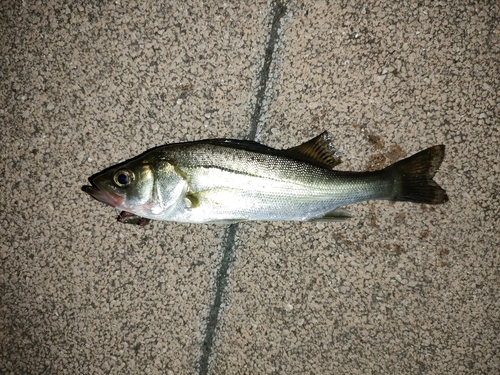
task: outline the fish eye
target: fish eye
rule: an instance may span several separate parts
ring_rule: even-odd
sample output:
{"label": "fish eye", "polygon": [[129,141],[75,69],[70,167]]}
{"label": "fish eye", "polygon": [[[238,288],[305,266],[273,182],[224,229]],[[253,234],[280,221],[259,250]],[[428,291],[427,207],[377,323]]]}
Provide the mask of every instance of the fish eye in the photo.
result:
{"label": "fish eye", "polygon": [[134,174],[132,171],[128,170],[120,170],[114,174],[114,180],[115,184],[121,187],[127,186],[131,184],[133,182],[134,178]]}

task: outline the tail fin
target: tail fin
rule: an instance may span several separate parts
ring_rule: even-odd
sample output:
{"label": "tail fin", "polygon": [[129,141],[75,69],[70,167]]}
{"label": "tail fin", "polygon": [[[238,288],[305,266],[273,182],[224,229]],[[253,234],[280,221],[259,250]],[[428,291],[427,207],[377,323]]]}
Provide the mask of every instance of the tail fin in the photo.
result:
{"label": "tail fin", "polygon": [[446,192],[432,179],[440,166],[444,157],[445,145],[438,145],[429,148],[396,163],[386,168],[385,171],[393,176],[394,180],[394,195],[390,200],[397,201],[406,201],[418,203],[435,204],[441,204],[449,201]]}

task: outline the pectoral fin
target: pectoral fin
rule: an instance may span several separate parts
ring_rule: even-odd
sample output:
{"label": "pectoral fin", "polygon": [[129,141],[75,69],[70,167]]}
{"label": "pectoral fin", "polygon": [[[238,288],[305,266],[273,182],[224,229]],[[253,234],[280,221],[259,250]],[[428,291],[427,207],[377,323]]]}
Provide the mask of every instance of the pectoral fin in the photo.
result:
{"label": "pectoral fin", "polygon": [[188,191],[185,196],[185,202],[187,207],[190,208],[195,208],[199,206],[200,202],[199,195],[191,191]]}

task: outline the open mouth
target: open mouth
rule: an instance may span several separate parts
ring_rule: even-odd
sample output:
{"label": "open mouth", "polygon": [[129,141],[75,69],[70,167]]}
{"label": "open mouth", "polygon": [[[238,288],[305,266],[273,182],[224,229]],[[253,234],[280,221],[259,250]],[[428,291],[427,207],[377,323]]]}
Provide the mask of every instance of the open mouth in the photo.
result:
{"label": "open mouth", "polygon": [[92,180],[88,179],[91,185],[82,186],[82,190],[97,200],[113,207],[117,207],[121,205],[124,199],[120,196],[111,191],[103,190]]}

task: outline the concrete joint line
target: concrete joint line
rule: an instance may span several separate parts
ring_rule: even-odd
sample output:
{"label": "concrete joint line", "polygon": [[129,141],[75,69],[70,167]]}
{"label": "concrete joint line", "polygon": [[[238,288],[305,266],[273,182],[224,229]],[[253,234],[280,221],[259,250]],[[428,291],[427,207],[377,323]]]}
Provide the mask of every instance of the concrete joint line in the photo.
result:
{"label": "concrete joint line", "polygon": [[266,114],[271,97],[272,86],[270,76],[272,64],[276,59],[275,53],[281,37],[280,32],[281,21],[287,10],[284,1],[277,0],[273,2],[271,17],[272,22],[264,57],[264,62],[258,78],[258,90],[256,94],[256,101],[250,124],[250,131],[248,137],[251,140],[257,140],[259,128],[259,125],[262,121],[263,116]]}
{"label": "concrete joint line", "polygon": [[[223,253],[220,265],[216,275],[214,296],[209,311],[206,323],[205,335],[202,343],[201,356],[198,365],[199,374],[205,375],[209,373],[211,369],[211,364],[215,356],[215,350],[217,335],[220,330],[222,322],[222,313],[224,302],[228,301],[227,292],[227,288],[229,281],[230,274],[236,258],[237,243],[237,239],[239,224],[232,224],[227,228],[221,248]],[[249,139],[255,140],[258,135],[259,125],[263,116],[267,110],[270,99],[270,73],[273,62],[276,58],[274,54],[280,38],[280,32],[281,20],[286,13],[287,8],[283,1],[277,0],[272,3],[271,13],[270,18],[272,22],[265,51],[264,62],[258,77],[258,87],[256,95],[256,101],[253,113],[250,122]]]}

